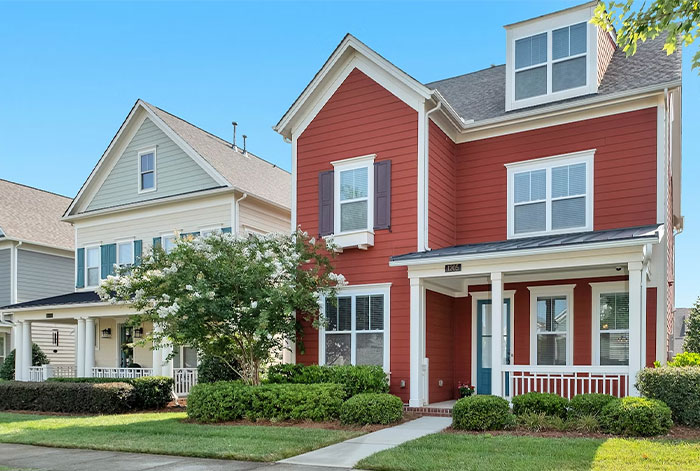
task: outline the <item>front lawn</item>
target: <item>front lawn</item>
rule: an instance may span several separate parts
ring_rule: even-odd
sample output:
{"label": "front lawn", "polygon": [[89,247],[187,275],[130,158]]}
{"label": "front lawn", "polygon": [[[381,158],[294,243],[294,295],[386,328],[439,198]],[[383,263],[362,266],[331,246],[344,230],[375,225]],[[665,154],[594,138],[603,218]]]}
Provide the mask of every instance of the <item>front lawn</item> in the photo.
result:
{"label": "front lawn", "polygon": [[87,449],[136,452],[259,461],[276,461],[361,435],[360,431],[335,430],[292,426],[222,425],[203,425],[183,422],[187,414],[178,412],[174,413],[152,413],[79,417],[0,413],[0,442]]}
{"label": "front lawn", "polygon": [[505,435],[439,433],[408,442],[398,447],[372,455],[358,463],[357,467],[370,470],[395,471],[465,471],[469,470],[494,471],[603,470],[700,470],[700,442],[683,442],[664,440],[643,440],[618,438],[602,439],[580,438],[546,438]]}

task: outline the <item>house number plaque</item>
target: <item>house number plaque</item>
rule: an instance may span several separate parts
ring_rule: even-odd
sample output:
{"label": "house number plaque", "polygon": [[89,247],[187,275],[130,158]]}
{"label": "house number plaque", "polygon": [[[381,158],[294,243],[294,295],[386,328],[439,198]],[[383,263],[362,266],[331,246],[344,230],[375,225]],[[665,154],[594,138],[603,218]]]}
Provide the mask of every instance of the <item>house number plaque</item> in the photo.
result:
{"label": "house number plaque", "polygon": [[445,267],[445,271],[446,273],[455,272],[460,272],[462,269],[462,265],[458,263],[456,264],[446,264]]}

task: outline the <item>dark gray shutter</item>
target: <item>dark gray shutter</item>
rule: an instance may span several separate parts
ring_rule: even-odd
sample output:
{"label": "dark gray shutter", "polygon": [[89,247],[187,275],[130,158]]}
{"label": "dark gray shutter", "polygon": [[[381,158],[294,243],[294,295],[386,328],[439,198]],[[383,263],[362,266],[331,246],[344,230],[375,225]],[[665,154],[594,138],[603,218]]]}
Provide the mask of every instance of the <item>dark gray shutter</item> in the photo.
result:
{"label": "dark gray shutter", "polygon": [[319,235],[322,236],[333,234],[334,228],[334,174],[333,169],[329,171],[321,172],[319,174]]}
{"label": "dark gray shutter", "polygon": [[85,276],[85,249],[80,247],[77,251],[77,265],[76,288],[83,288],[85,283],[84,274]]}
{"label": "dark gray shutter", "polygon": [[232,233],[232,228],[230,227],[223,227],[221,230],[222,233]]}
{"label": "dark gray shutter", "polygon": [[382,160],[374,163],[374,230],[391,228],[391,160]]}
{"label": "dark gray shutter", "polygon": [[134,265],[139,265],[141,264],[142,252],[142,240],[135,240],[134,243]]}

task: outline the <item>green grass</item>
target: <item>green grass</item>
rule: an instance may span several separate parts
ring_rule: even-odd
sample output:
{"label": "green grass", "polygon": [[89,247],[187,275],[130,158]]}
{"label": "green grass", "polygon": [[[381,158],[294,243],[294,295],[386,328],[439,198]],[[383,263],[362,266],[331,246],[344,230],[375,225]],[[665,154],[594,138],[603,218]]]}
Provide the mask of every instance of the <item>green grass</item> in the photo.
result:
{"label": "green grass", "polygon": [[0,442],[87,449],[136,452],[259,461],[274,461],[309,451],[360,435],[360,431],[334,430],[315,428],[243,425],[237,426],[217,425],[204,425],[182,422],[186,417],[186,413],[151,413],[84,417],[35,415],[0,413]]}
{"label": "green grass", "polygon": [[516,471],[535,470],[540,471],[621,470],[700,470],[700,442],[688,443],[664,440],[642,440],[615,438],[607,439],[569,438],[543,438],[519,436],[482,434],[478,435],[441,433],[424,437],[404,444],[396,448],[374,454],[358,463],[357,467],[362,469],[388,471],[447,471],[451,470]]}

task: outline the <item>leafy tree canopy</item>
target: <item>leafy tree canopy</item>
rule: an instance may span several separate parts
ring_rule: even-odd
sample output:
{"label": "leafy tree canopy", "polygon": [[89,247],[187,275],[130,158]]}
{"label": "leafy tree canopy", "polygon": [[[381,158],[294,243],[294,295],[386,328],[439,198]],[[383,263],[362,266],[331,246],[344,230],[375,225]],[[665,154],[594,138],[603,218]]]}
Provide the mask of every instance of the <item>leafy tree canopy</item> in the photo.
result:
{"label": "leafy tree canopy", "polygon": [[690,310],[690,312],[686,321],[686,334],[684,342],[684,350],[687,352],[696,353],[700,353],[700,297],[698,299]]}

